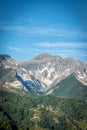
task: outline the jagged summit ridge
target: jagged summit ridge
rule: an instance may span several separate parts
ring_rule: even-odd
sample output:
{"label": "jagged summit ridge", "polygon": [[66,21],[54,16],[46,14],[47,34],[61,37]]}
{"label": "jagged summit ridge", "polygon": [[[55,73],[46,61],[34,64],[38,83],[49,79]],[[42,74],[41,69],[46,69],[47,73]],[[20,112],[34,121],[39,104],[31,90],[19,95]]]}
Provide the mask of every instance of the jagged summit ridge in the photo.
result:
{"label": "jagged summit ridge", "polygon": [[41,53],[43,54],[40,54],[31,60],[32,61],[41,61],[46,60],[57,59],[61,59],[61,57],[57,55],[54,56],[50,54],[46,53]]}
{"label": "jagged summit ridge", "polygon": [[[14,84],[18,87],[22,86],[22,85],[15,76],[15,69],[17,73],[21,78],[22,78],[24,82],[29,81],[28,83],[31,83],[36,87],[38,88],[37,84],[38,85],[42,86],[40,88],[45,90],[49,88],[54,83],[55,83],[59,82],[67,77],[73,73],[74,73],[77,78],[81,82],[85,84],[87,84],[87,64],[71,58],[62,59],[60,56],[53,56],[49,54],[45,53],[43,54],[41,54],[32,59],[32,60],[24,62],[16,62],[18,61],[11,59],[13,58],[8,58],[5,60],[1,60],[0,65],[4,73],[8,71],[8,69],[11,69],[8,74],[10,78],[10,81],[8,80],[7,75],[4,75],[3,77],[3,72],[0,81],[1,83],[3,80],[4,86],[5,84],[7,85],[8,83],[8,86],[14,86]],[[30,84],[31,89],[32,87],[32,85]],[[12,79],[12,83],[11,80],[11,78]],[[13,78],[11,77],[15,77]],[[29,87],[29,84],[28,85]]]}
{"label": "jagged summit ridge", "polygon": [[0,54],[0,60],[4,60],[8,58],[11,58],[11,56],[6,54]]}

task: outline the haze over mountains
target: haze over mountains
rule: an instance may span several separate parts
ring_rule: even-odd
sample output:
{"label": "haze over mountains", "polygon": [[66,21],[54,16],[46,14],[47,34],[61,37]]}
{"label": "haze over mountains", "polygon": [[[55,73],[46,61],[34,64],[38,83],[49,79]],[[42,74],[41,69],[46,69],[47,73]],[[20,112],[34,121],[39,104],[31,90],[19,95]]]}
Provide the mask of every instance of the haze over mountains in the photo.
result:
{"label": "haze over mountains", "polygon": [[29,92],[42,93],[46,94],[50,94],[58,96],[67,97],[74,97],[83,98],[87,99],[87,63],[84,63],[78,60],[71,58],[67,58],[63,59],[63,58],[57,55],[55,56],[50,55],[46,53],[42,53],[44,54],[41,54],[32,59],[33,60],[23,62],[17,61],[13,59],[8,55],[0,55],[0,83],[1,89],[4,88],[9,90],[16,89],[23,89]]}

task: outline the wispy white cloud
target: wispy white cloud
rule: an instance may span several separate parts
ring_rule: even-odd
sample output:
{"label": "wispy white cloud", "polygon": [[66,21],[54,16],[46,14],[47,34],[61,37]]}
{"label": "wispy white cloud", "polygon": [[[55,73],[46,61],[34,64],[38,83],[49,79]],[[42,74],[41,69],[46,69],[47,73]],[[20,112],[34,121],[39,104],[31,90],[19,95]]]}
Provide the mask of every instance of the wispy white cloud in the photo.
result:
{"label": "wispy white cloud", "polygon": [[19,48],[15,47],[8,46],[6,47],[10,50],[13,50],[19,52],[23,52],[23,50]]}
{"label": "wispy white cloud", "polygon": [[83,57],[87,57],[87,54],[82,54]]}
{"label": "wispy white cloud", "polygon": [[32,55],[35,56],[41,53],[48,53],[54,55],[59,55],[64,58],[69,57],[71,57],[79,59],[78,57],[82,58],[82,57],[86,59],[87,57],[87,52],[82,50],[79,51],[78,49],[74,49],[70,48],[72,49],[65,48],[61,49],[56,47],[55,48],[51,47],[53,48],[46,48],[42,47],[44,48],[35,47],[31,48],[33,47],[29,48],[20,48],[9,46],[8,49],[14,51],[18,52],[19,53],[23,53],[25,56],[25,54],[30,55],[34,54]]}
{"label": "wispy white cloud", "polygon": [[63,42],[57,42],[53,43],[47,42],[43,42],[41,43],[37,43],[38,46],[43,47],[47,47],[51,48],[56,47],[66,47],[70,48],[68,47],[81,48],[87,48],[87,43],[85,42],[81,43],[83,42],[75,43],[77,42],[67,42],[69,43]]}
{"label": "wispy white cloud", "polygon": [[80,48],[83,48],[83,44],[86,49],[87,47],[87,43],[79,43],[81,44],[77,43],[79,44],[73,43],[68,43],[70,44],[64,43],[53,43],[47,42],[45,43],[40,43],[36,44],[32,47],[26,48],[21,48],[9,46],[7,48],[10,50],[12,50],[20,53],[29,54],[33,52],[36,54],[43,53],[49,53],[54,55],[54,54],[58,55],[57,54],[61,56],[65,56],[63,55],[67,56],[71,56],[78,55],[83,57],[87,57],[87,53],[85,48],[85,50]]}
{"label": "wispy white cloud", "polygon": [[42,43],[38,43],[37,45],[39,49],[39,47],[43,48],[42,53],[43,51],[54,55],[60,55],[62,57],[74,57],[75,59],[75,56],[78,60],[79,58],[78,57],[81,57],[86,58],[87,56],[87,43],[72,43],[74,42],[70,43],[62,43],[64,42],[60,43],[56,42],[57,43],[43,42]]}
{"label": "wispy white cloud", "polygon": [[[75,29],[71,31],[71,30],[68,29],[63,27],[59,27],[45,26],[29,26],[25,25],[27,26],[23,25],[19,24],[21,25],[14,24],[16,25],[10,25],[0,24],[0,30],[9,31],[15,32],[17,35],[17,33],[21,35],[28,35],[26,36],[31,35],[33,35],[36,36],[34,35],[41,36],[45,35],[46,37],[46,35],[49,36],[65,37],[72,37],[70,38],[75,37],[82,37],[87,39],[87,32],[84,32],[79,30],[75,30]],[[32,21],[32,19],[29,20]]]}
{"label": "wispy white cloud", "polygon": [[19,25],[12,26],[14,25],[10,26],[12,25],[6,25],[8,26],[4,25],[2,26],[0,26],[0,30],[9,31],[10,31],[23,32],[24,29],[25,31],[25,26]]}
{"label": "wispy white cloud", "polygon": [[31,18],[30,17],[27,21],[26,19],[26,22],[30,22],[31,23],[35,21]]}
{"label": "wispy white cloud", "polygon": [[[26,47],[28,48],[21,48],[9,46],[6,46],[7,49],[18,52],[23,52],[24,54],[27,53],[28,54],[30,52],[40,52],[40,49],[36,48],[28,47],[30,48]],[[43,51],[44,51],[44,50],[43,49]]]}

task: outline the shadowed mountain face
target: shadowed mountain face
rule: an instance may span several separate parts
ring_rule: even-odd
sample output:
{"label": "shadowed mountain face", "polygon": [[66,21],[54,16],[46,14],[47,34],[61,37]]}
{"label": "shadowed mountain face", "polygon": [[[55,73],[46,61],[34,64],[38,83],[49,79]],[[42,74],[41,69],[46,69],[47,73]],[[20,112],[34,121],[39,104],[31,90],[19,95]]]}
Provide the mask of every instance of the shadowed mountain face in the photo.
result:
{"label": "shadowed mountain face", "polygon": [[[53,56],[45,53],[40,55],[39,55],[32,59],[32,60],[24,62],[20,62],[13,59],[10,56],[6,55],[0,55],[0,84],[4,87],[8,88],[10,90],[11,87],[16,88],[20,88],[22,85],[22,88],[28,91],[36,92],[37,94],[38,90],[40,92],[47,92],[51,89],[52,89],[56,88],[54,86],[63,81],[63,79],[65,79],[67,83],[67,86],[64,83],[64,89],[66,89],[68,85],[68,87],[71,88],[70,83],[67,82],[71,82],[72,81],[67,81],[67,77],[68,77],[73,74],[75,76],[76,80],[80,82],[82,85],[87,86],[87,64],[80,61],[76,60],[72,58],[69,58],[63,59],[59,56]],[[76,86],[73,83],[73,90],[74,90]],[[75,82],[74,79],[73,82]],[[81,87],[77,88],[80,89],[80,88]],[[61,88],[62,90],[62,87]],[[77,92],[78,94],[78,91]]]}
{"label": "shadowed mountain face", "polygon": [[[26,80],[24,81],[21,76],[18,75],[16,71],[16,77],[19,81],[19,83],[20,81],[22,85],[25,90],[27,91],[36,92],[34,91],[38,92],[39,91],[41,87],[37,80],[35,78],[34,81],[28,80]],[[36,81],[36,82],[35,83],[35,81]]]}
{"label": "shadowed mountain face", "polygon": [[5,54],[4,55],[0,55],[0,60],[6,60],[7,58],[11,58],[9,55]]}

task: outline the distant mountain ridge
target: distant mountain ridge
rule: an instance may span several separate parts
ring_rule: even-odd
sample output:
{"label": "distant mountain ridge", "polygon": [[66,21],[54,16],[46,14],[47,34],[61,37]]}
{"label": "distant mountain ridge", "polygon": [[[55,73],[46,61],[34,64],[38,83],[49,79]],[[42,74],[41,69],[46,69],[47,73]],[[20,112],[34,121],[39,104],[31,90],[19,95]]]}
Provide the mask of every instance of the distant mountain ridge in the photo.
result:
{"label": "distant mountain ridge", "polygon": [[[23,62],[17,61],[13,59],[8,55],[0,55],[0,86],[4,86],[3,87],[8,89],[13,88],[22,88],[30,92],[31,91],[38,93],[36,92],[42,92],[40,93],[48,92],[53,86],[53,89],[55,85],[61,82],[65,79],[66,81],[67,77],[68,77],[73,74],[75,77],[77,81],[81,82],[82,85],[87,86],[87,64],[78,60],[76,60],[72,58],[67,58],[63,59],[63,58],[57,55],[55,56],[49,55],[51,54],[44,53],[42,54],[41,54],[32,59],[33,60]],[[17,75],[21,77],[23,79],[24,83],[24,84],[19,80],[17,78],[16,73],[17,71]]]}

